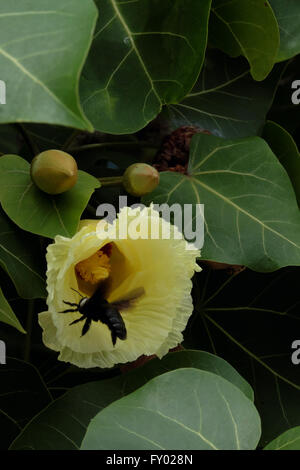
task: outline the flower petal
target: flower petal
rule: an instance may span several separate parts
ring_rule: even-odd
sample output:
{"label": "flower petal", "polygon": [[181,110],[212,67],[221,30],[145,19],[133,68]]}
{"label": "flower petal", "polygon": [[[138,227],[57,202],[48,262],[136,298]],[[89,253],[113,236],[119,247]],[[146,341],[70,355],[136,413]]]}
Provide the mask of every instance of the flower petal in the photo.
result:
{"label": "flower petal", "polygon": [[[49,312],[40,314],[40,323],[44,331],[44,341],[47,346],[60,352],[59,359],[84,367],[111,367],[117,364],[136,360],[139,356],[156,354],[161,357],[182,341],[182,333],[193,310],[191,295],[192,284],[191,279],[195,271],[200,269],[196,263],[196,258],[200,256],[199,251],[188,245],[177,228],[165,221],[151,208],[135,210],[124,208],[112,225],[96,221],[89,221],[82,223],[79,232],[71,239],[59,236],[55,238],[55,242],[48,247],[47,260],[48,265],[47,276],[48,297],[47,301]],[[70,288],[79,289],[74,269],[77,263],[90,257],[108,243],[112,243],[111,268],[111,280],[107,294],[107,300],[111,303],[123,298],[130,292],[140,288],[144,288],[145,294],[135,300],[129,308],[121,311],[127,332],[127,339],[123,341],[118,339],[113,347],[110,330],[102,323],[93,321],[89,330],[85,335],[81,336],[84,320],[70,326],[71,322],[82,317],[79,312],[60,314],[66,307],[64,301],[76,303],[80,302],[80,296]],[[132,237],[133,227],[140,228],[140,238]],[[154,228],[159,235],[156,239],[150,238]],[[171,239],[162,238],[170,231]]]}

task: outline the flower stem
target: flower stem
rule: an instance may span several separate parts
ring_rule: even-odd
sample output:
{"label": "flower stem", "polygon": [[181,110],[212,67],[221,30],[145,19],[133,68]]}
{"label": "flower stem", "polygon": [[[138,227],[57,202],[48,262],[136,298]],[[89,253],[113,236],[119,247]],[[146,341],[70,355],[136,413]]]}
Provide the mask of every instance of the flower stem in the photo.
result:
{"label": "flower stem", "polygon": [[121,185],[122,183],[123,177],[121,176],[117,176],[115,177],[108,177],[98,178],[98,180],[101,184],[101,186],[114,186]]}
{"label": "flower stem", "polygon": [[28,303],[27,317],[26,328],[27,334],[25,338],[24,356],[24,360],[25,362],[29,362],[30,358],[31,338],[34,309],[34,300],[29,300]]}
{"label": "flower stem", "polygon": [[98,149],[108,147],[123,147],[125,146],[135,148],[145,148],[143,147],[153,148],[157,149],[157,147],[152,144],[150,144],[147,142],[142,141],[132,142],[124,141],[126,142],[108,142],[91,144],[70,148],[69,151],[78,153],[81,152],[88,150]]}

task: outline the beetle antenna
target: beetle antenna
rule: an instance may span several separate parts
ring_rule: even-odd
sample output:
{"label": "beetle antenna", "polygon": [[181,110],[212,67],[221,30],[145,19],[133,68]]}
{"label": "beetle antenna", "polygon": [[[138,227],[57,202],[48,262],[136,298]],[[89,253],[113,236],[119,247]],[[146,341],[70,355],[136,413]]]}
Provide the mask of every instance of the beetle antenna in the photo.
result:
{"label": "beetle antenna", "polygon": [[80,292],[75,289],[71,287],[71,291],[72,290],[79,294],[82,299],[83,297],[83,296]]}

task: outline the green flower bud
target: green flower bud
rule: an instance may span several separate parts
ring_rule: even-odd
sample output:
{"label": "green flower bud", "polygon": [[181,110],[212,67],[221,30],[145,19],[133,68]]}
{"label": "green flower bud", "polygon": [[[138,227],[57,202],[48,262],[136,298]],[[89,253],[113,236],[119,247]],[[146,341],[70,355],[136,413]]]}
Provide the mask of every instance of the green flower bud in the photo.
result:
{"label": "green flower bud", "polygon": [[127,168],[123,176],[122,182],[125,189],[131,195],[139,197],[151,192],[158,186],[159,182],[159,174],[157,170],[153,167],[147,164],[143,163],[135,163]]}
{"label": "green flower bud", "polygon": [[41,153],[34,158],[31,164],[31,169],[30,171],[32,180],[41,190],[49,194],[59,194],[67,191],[73,187],[77,182],[78,170],[77,164],[74,158],[69,154],[59,150],[48,150]]}

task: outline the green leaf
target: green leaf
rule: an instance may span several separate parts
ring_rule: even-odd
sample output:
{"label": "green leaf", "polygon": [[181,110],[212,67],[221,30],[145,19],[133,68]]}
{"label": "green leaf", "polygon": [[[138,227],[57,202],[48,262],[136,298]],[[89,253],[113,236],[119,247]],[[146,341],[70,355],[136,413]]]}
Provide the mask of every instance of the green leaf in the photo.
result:
{"label": "green leaf", "polygon": [[185,332],[184,345],[189,348],[204,348],[216,352],[238,370],[252,386],[255,392],[255,404],[262,420],[262,435],[259,447],[263,447],[287,429],[300,425],[299,393],[300,389],[299,367],[292,363],[292,354],[297,351],[292,347],[293,341],[298,338],[299,324],[299,281],[300,267],[285,268],[271,273],[256,273],[248,269],[244,270],[238,275],[229,276],[225,271],[212,271],[204,267],[203,271],[195,276],[194,293],[199,295],[199,301],[195,295],[194,302],[197,306]]}
{"label": "green leaf", "polygon": [[169,105],[164,112],[169,127],[173,130],[183,125],[194,126],[208,130],[216,136],[227,138],[241,138],[260,134],[264,124],[266,115],[272,103],[274,94],[283,70],[284,65],[277,65],[267,79],[262,82],[255,82],[249,72],[249,67],[244,59],[231,59],[221,52],[216,50],[210,50],[207,54],[202,72],[192,92],[186,96],[184,100],[177,104]]}
{"label": "green leaf", "polygon": [[39,240],[31,235],[18,229],[7,217],[0,208],[0,222],[1,226],[0,237],[0,264],[4,270],[8,273],[14,284],[20,296],[27,299],[46,297],[46,293],[44,273],[45,269],[42,260],[42,254],[40,249]]}
{"label": "green leaf", "polygon": [[8,324],[14,327],[23,333],[26,333],[7,301],[4,296],[1,287],[0,289],[0,322],[3,322]]}
{"label": "green leaf", "polygon": [[[26,424],[29,420],[50,403],[52,399],[41,377],[35,367],[23,361],[16,359],[8,358],[6,366],[1,366],[0,394],[1,398],[0,411],[0,428],[7,430],[1,426],[8,422],[12,423],[19,432]],[[7,433],[3,432],[4,436]]]}
{"label": "green leaf", "polygon": [[279,124],[291,133],[296,133],[298,128],[300,128],[300,119],[299,106],[292,103],[292,95],[295,90],[291,88],[293,82],[299,79],[300,61],[300,53],[298,55],[286,63],[287,64],[283,74],[272,106],[267,118]]}
{"label": "green leaf", "polygon": [[296,144],[291,135],[282,127],[276,123],[268,121],[264,128],[262,137],[265,139],[286,170],[291,180],[296,194],[299,206],[300,206],[300,155]]}
{"label": "green leaf", "polygon": [[277,61],[280,61],[288,59],[300,53],[300,31],[299,27],[300,17],[300,6],[298,0],[268,0],[276,16],[280,32],[280,47],[277,56]]}
{"label": "green leaf", "polygon": [[[292,186],[285,171],[264,140],[256,137],[235,141],[229,141],[202,134],[192,137],[188,175],[171,172],[161,172],[160,183],[156,190],[143,198],[143,203],[147,205],[151,203],[163,203],[196,204],[203,203],[205,207],[205,236],[202,258],[232,264],[244,265],[258,271],[271,271],[287,265],[300,265],[300,215]],[[184,229],[195,229],[195,222]]]}
{"label": "green leaf", "polygon": [[181,368],[185,368],[189,367],[208,371],[222,377],[237,387],[252,401],[254,401],[254,394],[251,387],[231,365],[220,357],[209,353],[205,351],[187,350],[182,350],[184,351],[169,353],[161,360],[152,360],[143,367],[143,374],[148,380],[156,376],[165,372]]}
{"label": "green leaf", "polygon": [[278,25],[274,14],[267,0],[233,0],[229,2],[226,0],[214,0],[212,7],[212,15],[210,23],[210,35],[209,39],[213,46],[219,48],[232,57],[236,57],[242,55],[246,57],[251,67],[251,73],[254,79],[259,81],[265,79],[272,69],[275,63],[280,39]]}
{"label": "green leaf", "polygon": [[279,436],[274,440],[267,445],[264,450],[300,450],[300,426],[290,429]]}
{"label": "green leaf", "polygon": [[93,32],[97,16],[97,12],[92,0],[81,2],[74,0],[67,1],[55,0],[27,0],[25,6],[23,0],[16,0],[12,2],[1,2],[0,9],[0,61],[1,79],[6,83],[6,104],[0,107],[0,123],[17,122],[40,122],[63,125],[91,131],[92,127],[84,115],[80,106],[78,88],[79,76],[90,46]]}
{"label": "green leaf", "polygon": [[95,188],[100,186],[98,180],[85,172],[79,171],[77,184],[70,190],[62,194],[51,196],[39,190],[32,181],[30,175],[30,164],[20,157],[15,155],[6,155],[0,158],[0,199],[3,209],[12,220],[22,229],[47,237],[52,238],[59,234],[64,236],[71,237],[76,231],[81,215],[87,204]]}
{"label": "green leaf", "polygon": [[82,444],[81,448],[85,450],[93,449],[148,450],[194,450],[198,449],[205,450],[238,450],[255,449],[260,437],[260,418],[252,402],[246,398],[244,394],[234,386],[222,378],[212,373],[190,368],[169,372],[153,379],[144,386],[128,396],[114,402],[92,419]]}
{"label": "green leaf", "polygon": [[81,92],[83,108],[97,130],[114,134],[132,133],[142,128],[157,116],[163,104],[180,101],[192,87],[196,80],[202,65],[206,47],[208,22],[211,0],[155,0],[147,0],[119,2],[115,0],[95,0],[100,13],[92,47],[84,70],[81,85]]}
{"label": "green leaf", "polygon": [[221,358],[202,351],[182,351],[174,353],[170,353],[161,360],[153,359],[143,366],[128,373],[112,379],[88,383],[74,388],[61,397],[54,401],[51,405],[32,420],[12,445],[12,449],[24,449],[28,448],[41,449],[76,449],[80,447],[85,433],[90,421],[96,414],[114,401],[120,399],[143,385],[152,378],[167,371],[183,367],[192,367],[216,373],[239,388],[249,399],[253,401],[253,392],[251,388],[239,374],[227,363]]}

